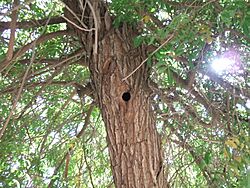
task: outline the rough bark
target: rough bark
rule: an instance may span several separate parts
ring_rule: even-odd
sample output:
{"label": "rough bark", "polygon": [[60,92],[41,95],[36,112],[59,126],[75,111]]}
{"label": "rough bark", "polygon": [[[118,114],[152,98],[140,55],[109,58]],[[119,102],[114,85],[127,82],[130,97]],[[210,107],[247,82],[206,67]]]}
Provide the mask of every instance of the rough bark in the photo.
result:
{"label": "rough bark", "polygon": [[[74,24],[80,24],[71,13],[65,9],[65,15],[72,23],[68,23],[68,28],[75,30],[81,41],[86,52],[86,60],[89,64],[93,89],[96,96],[96,101],[99,105],[106,128],[108,145],[111,162],[111,166],[114,179],[115,186],[119,188],[150,188],[155,187],[159,188],[164,187],[163,164],[161,142],[156,130],[156,123],[151,104],[151,91],[148,87],[148,69],[146,63],[125,81],[121,80],[138,67],[147,56],[145,47],[134,48],[132,44],[132,40],[137,34],[135,28],[126,26],[126,24],[116,29],[111,26],[112,21],[106,10],[105,5],[102,1],[97,0],[91,1],[82,2],[82,5],[86,5],[83,13],[78,7],[77,1],[64,0],[68,7],[83,18],[82,22],[89,28],[95,28],[94,31],[85,32],[74,27]],[[98,30],[98,37],[96,34],[97,28]],[[98,22],[98,27],[95,23]]]}
{"label": "rough bark", "polygon": [[111,161],[112,170],[116,187],[134,187],[138,188],[147,187],[163,187],[163,181],[162,154],[160,140],[155,127],[156,123],[152,109],[150,91],[147,85],[148,73],[146,64],[125,81],[121,80],[132,71],[146,58],[145,47],[133,48],[130,42],[133,35],[133,30],[124,25],[122,29],[113,29],[107,34],[99,44],[98,49],[98,54],[94,61],[90,65],[92,76],[92,81],[105,124],[107,133],[107,138]]}

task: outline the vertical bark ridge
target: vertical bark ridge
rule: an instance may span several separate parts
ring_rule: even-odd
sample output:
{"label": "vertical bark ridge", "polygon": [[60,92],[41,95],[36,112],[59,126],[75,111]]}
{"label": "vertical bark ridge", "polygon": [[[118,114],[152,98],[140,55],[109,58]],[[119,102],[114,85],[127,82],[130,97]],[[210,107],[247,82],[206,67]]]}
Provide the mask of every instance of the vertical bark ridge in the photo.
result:
{"label": "vertical bark ridge", "polygon": [[[101,109],[107,132],[107,138],[111,162],[112,170],[116,187],[128,188],[132,187],[139,188],[146,187],[150,188],[155,187],[163,187],[163,183],[162,154],[160,140],[155,127],[155,120],[151,105],[151,101],[150,92],[147,88],[148,71],[146,64],[125,81],[121,80],[137,67],[146,57],[145,50],[143,46],[139,48],[133,48],[131,44],[133,34],[133,29],[124,25],[119,29],[113,29],[109,31],[99,43],[98,56],[90,65],[93,85],[95,89],[99,105]],[[127,102],[121,96],[126,92],[130,93],[131,97]]]}
{"label": "vertical bark ridge", "polygon": [[[146,64],[145,64],[124,82],[122,79],[134,70],[147,57],[145,47],[134,48],[131,44],[133,37],[136,36],[135,29],[124,24],[118,29],[110,28],[112,19],[109,16],[104,2],[99,0],[88,1],[92,7],[86,6],[84,10],[81,8],[80,1],[68,0],[63,1],[76,15],[83,17],[82,21],[89,29],[95,27],[94,17],[98,20],[98,54],[93,54],[95,43],[96,35],[95,31],[87,32],[77,29],[73,24],[68,23],[68,29],[74,30],[81,41],[86,53],[85,57],[90,69],[92,82],[106,128],[108,145],[109,149],[112,170],[116,187],[123,188],[142,188],[163,187],[163,179],[162,156],[160,140],[156,131],[154,114],[151,108],[151,103],[150,91],[147,87],[148,71]],[[66,7],[64,11],[66,18],[78,25],[82,25]],[[122,96],[125,92],[129,92],[131,97],[128,101],[124,101]],[[91,10],[93,6],[95,17]],[[83,6],[87,1],[82,0]]]}

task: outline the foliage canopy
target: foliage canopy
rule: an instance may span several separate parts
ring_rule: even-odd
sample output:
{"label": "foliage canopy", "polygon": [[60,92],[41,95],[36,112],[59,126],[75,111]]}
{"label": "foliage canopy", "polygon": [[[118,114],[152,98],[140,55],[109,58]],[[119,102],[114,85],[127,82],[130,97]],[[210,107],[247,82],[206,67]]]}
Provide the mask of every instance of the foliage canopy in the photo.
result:
{"label": "foliage canopy", "polygon": [[[157,129],[162,138],[166,177],[172,187],[247,187],[250,183],[250,143],[249,130],[250,93],[249,89],[250,49],[250,3],[246,0],[223,0],[217,1],[209,0],[197,1],[179,0],[174,1],[164,0],[113,0],[106,3],[113,20],[113,26],[117,28],[122,24],[130,24],[138,30],[138,36],[134,37],[134,47],[145,45],[152,49],[146,62],[151,68],[150,72],[151,86],[154,91],[154,111],[157,117]],[[67,28],[64,12],[67,8],[62,1],[45,0],[41,1],[13,1],[6,0],[0,2],[0,142],[0,187],[46,187],[53,179],[55,187],[108,187],[113,185],[108,153],[105,128],[98,108],[91,95],[81,95],[76,89],[81,86],[87,88],[91,74],[85,62],[85,53],[76,35]]]}

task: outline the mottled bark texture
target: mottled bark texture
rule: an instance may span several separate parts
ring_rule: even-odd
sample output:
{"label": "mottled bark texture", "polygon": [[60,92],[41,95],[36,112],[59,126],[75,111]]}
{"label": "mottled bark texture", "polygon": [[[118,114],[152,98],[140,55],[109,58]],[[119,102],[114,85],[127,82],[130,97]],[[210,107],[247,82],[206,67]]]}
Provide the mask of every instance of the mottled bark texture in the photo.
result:
{"label": "mottled bark texture", "polygon": [[[146,63],[131,76],[123,82],[123,78],[133,71],[147,56],[145,47],[143,46],[137,48],[133,47],[132,42],[133,38],[137,35],[135,28],[124,24],[118,28],[113,28],[110,23],[111,18],[107,17],[107,12],[104,4],[100,1],[88,1],[93,5],[89,9],[84,0],[82,4],[85,5],[84,13],[80,13],[79,9],[75,11],[82,16],[84,24],[91,28],[96,26],[94,21],[98,19],[98,54],[95,53],[96,36],[94,31],[90,32],[86,32],[75,29],[86,50],[86,60],[88,61],[91,74],[92,85],[96,96],[96,100],[99,105],[106,128],[108,145],[115,186],[118,188],[140,188],[165,187],[163,181],[163,163],[161,146],[161,142],[156,130],[156,123],[151,104],[152,93],[147,84],[149,75],[148,68]],[[73,9],[80,6],[76,5],[76,1],[64,1],[68,6]],[[78,22],[68,12],[68,18],[76,23]],[[95,17],[91,10],[92,7],[95,10]],[[72,27],[72,23],[69,27]]]}
{"label": "mottled bark texture", "polygon": [[146,64],[125,81],[121,80],[137,67],[147,56],[143,47],[135,48],[130,44],[133,30],[128,30],[124,24],[122,31],[116,29],[110,30],[99,44],[98,49],[98,54],[96,60],[91,64],[92,79],[95,91],[98,97],[98,101],[106,127],[107,133],[107,138],[111,161],[112,170],[116,187],[130,187],[139,188],[146,187],[150,188],[155,187],[163,187],[162,156],[160,141],[155,126],[155,120],[151,105],[150,91],[147,85],[148,73]]}

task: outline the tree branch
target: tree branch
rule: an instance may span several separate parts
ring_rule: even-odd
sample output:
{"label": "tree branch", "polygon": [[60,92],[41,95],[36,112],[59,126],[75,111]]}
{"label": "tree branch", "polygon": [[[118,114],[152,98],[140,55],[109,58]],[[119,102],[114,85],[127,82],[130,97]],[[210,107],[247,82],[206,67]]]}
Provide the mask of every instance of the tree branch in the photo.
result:
{"label": "tree branch", "polygon": [[206,109],[210,109],[211,107],[211,105],[208,100],[207,100],[198,93],[195,89],[191,87],[188,80],[185,80],[178,75],[178,74],[173,71],[170,70],[173,76],[173,77],[177,84],[178,84],[185,89],[187,89],[195,98],[195,100],[205,106]]}
{"label": "tree branch", "polygon": [[[24,21],[18,22],[16,24],[16,28],[22,29],[26,29],[40,27],[46,25],[50,25],[62,23],[66,23],[65,19],[61,17],[52,17],[52,18],[48,18],[37,20]],[[11,28],[12,21],[10,22],[0,22],[0,32],[4,32],[3,31]],[[49,21],[47,20],[49,19]]]}
{"label": "tree branch", "polygon": [[[10,38],[9,42],[8,49],[7,53],[6,58],[8,61],[12,59],[13,55],[14,48],[15,38],[16,25],[18,14],[17,15],[17,10],[13,10],[11,18],[10,29],[11,29]],[[14,8],[18,6],[19,2],[19,0],[14,0],[13,6]]]}
{"label": "tree branch", "polygon": [[90,96],[93,94],[93,90],[90,83],[89,82],[86,86],[82,86],[81,84],[75,82],[74,85],[76,89],[78,95],[80,99],[84,99],[83,98],[85,95]]}
{"label": "tree branch", "polygon": [[[202,74],[208,76],[211,80],[215,82],[231,94],[233,95],[237,95],[238,96],[243,95],[247,97],[248,98],[250,98],[250,92],[248,90],[240,89],[239,87],[231,85],[230,83],[226,81],[219,77],[218,76],[218,75],[211,71],[207,70],[206,71],[202,69],[198,69],[197,71]],[[175,57],[174,59],[177,61],[181,62],[185,64],[188,64],[188,60],[183,57]],[[198,64],[198,62],[193,63],[196,64]],[[179,81],[182,82],[182,80]],[[179,77],[178,74],[177,76]]]}
{"label": "tree branch", "polygon": [[30,64],[26,71],[24,75],[19,89],[16,97],[14,100],[11,111],[10,112],[1,130],[0,131],[0,141],[5,131],[12,116],[17,106],[17,104],[21,96],[22,91],[27,77],[32,64]]}
{"label": "tree branch", "polygon": [[[150,86],[152,90],[153,90],[155,94],[159,95],[160,99],[161,97],[162,102],[166,104],[170,109],[170,110],[174,112],[172,114],[168,113],[160,113],[161,116],[165,119],[165,118],[169,118],[176,117],[177,114],[177,117],[183,117],[183,115],[182,114],[178,114],[172,106],[170,106],[173,102],[178,101],[180,102],[181,100],[182,99],[178,96],[168,96],[164,93],[163,89],[159,88],[157,84],[152,81],[150,81]],[[203,121],[199,115],[197,113],[194,108],[190,105],[185,104],[185,103],[186,102],[182,103],[183,107],[188,115],[192,116],[197,122],[198,123],[202,125],[202,126],[206,128],[211,127],[211,125]],[[199,102],[196,98],[194,99],[198,102]]]}
{"label": "tree branch", "polygon": [[[22,87],[25,89],[30,89],[41,86],[46,85],[49,83],[47,82],[36,82],[34,83],[27,83]],[[69,86],[67,85],[75,86],[76,83],[73,81],[52,81],[54,82],[49,82],[50,85]],[[17,90],[15,89],[19,89],[19,86],[13,86],[8,88],[7,87],[4,91],[3,89],[0,93],[0,96],[6,94],[11,93],[15,91]]]}
{"label": "tree branch", "polygon": [[93,181],[92,172],[91,167],[88,162],[87,159],[87,158],[86,154],[87,156],[86,149],[83,145],[83,152],[84,158],[86,165],[87,168],[89,173],[90,180],[92,187],[93,188],[95,188]]}
{"label": "tree branch", "polygon": [[244,97],[250,98],[250,94],[249,90],[240,89],[239,87],[231,85],[230,83],[226,81],[219,77],[218,76],[217,74],[211,71],[207,71],[202,70],[198,71],[201,72],[203,75],[207,75],[210,79],[218,84],[232,95],[239,97],[241,95],[246,96]]}
{"label": "tree branch", "polygon": [[[82,57],[78,59],[73,63],[76,64],[77,64],[87,67],[87,64],[83,57],[86,51],[85,50],[81,48],[82,49],[79,49],[70,54],[64,55],[63,58],[59,57],[61,58],[49,59],[38,59],[34,60],[33,64],[37,64],[39,63],[41,64],[54,65],[58,64],[60,62],[64,62],[72,58],[73,57],[79,56]],[[28,65],[31,61],[30,59],[22,59],[20,60],[17,61],[21,64],[25,64]]]}
{"label": "tree branch", "polygon": [[[56,175],[58,172],[63,163],[66,159],[68,155],[72,153],[74,149],[74,143],[72,143],[72,144],[69,148],[67,152],[65,154],[63,158],[59,163],[54,172],[52,176],[51,175],[51,180],[48,186],[48,188],[51,188],[56,179],[53,179],[52,177]],[[86,129],[88,124],[89,124],[91,114],[93,110],[94,106],[93,104],[92,104],[89,109],[85,118],[84,124],[82,129],[81,130],[76,136],[77,140],[78,139],[82,136]]]}
{"label": "tree branch", "polygon": [[63,31],[59,31],[51,33],[46,34],[41,36],[30,43],[24,46],[16,52],[14,54],[13,58],[10,60],[4,59],[0,64],[0,72],[1,72],[5,69],[10,65],[12,61],[16,60],[17,58],[21,56],[27,51],[33,47],[35,45],[36,45],[40,44],[46,41],[54,38],[60,36],[69,35],[73,35],[74,33],[73,31],[65,30],[61,30]]}
{"label": "tree branch", "polygon": [[191,145],[190,145],[184,140],[183,140],[181,136],[176,132],[175,134],[178,138],[181,141],[175,140],[171,140],[175,143],[184,149],[185,149],[190,153],[194,160],[196,164],[200,169],[204,176],[206,180],[208,185],[213,185],[213,184],[210,172],[208,168],[206,167],[208,166],[203,167],[203,164],[206,164],[202,156],[201,155],[197,155]]}

